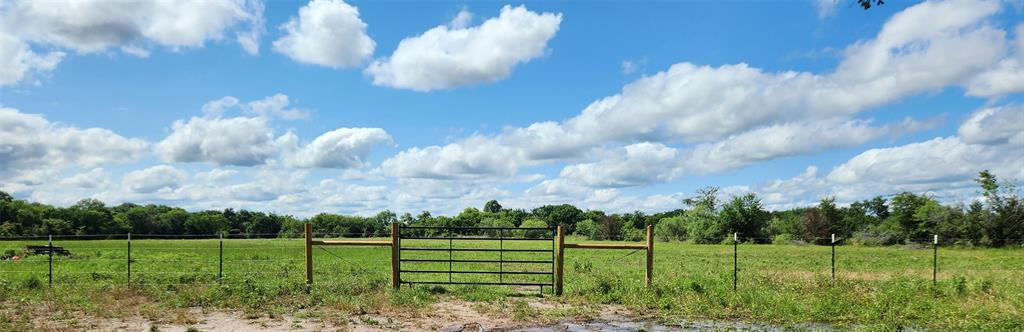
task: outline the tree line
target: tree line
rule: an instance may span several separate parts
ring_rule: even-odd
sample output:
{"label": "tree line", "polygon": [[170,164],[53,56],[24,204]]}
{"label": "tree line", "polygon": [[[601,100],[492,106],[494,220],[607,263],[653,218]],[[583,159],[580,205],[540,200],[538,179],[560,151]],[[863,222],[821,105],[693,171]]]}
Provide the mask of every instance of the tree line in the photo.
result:
{"label": "tree line", "polygon": [[[323,213],[305,219],[271,213],[235,209],[195,211],[161,205],[143,205],[126,203],[111,207],[96,199],[84,199],[69,207],[59,207],[16,199],[0,190],[0,236],[89,235],[101,236],[116,234],[191,236],[223,234],[240,237],[300,237],[306,222],[313,223],[315,233],[323,237],[364,237],[389,236],[391,223],[414,226],[539,228],[561,226],[570,234],[594,240],[643,241],[645,225],[654,225],[656,237],[663,241],[686,241],[694,243],[713,243],[730,242],[735,232],[743,242],[768,243],[805,243],[828,244],[833,233],[846,244],[886,245],[928,241],[936,233],[945,244],[988,246],[1021,245],[1024,241],[1024,204],[1016,189],[1008,183],[998,181],[989,171],[982,171],[975,180],[980,186],[980,198],[968,204],[944,205],[929,195],[903,192],[887,198],[880,196],[839,207],[833,197],[822,198],[817,205],[778,211],[767,211],[755,193],[736,195],[722,201],[716,187],[702,188],[695,197],[685,199],[681,209],[652,214],[640,212],[610,214],[597,210],[582,210],[570,204],[546,205],[529,210],[504,208],[495,199],[488,202],[480,209],[470,207],[453,216],[434,216],[429,212],[397,214],[387,210],[370,217]],[[440,235],[440,231],[414,230],[424,236]],[[527,236],[537,236],[538,232],[526,232]]]}

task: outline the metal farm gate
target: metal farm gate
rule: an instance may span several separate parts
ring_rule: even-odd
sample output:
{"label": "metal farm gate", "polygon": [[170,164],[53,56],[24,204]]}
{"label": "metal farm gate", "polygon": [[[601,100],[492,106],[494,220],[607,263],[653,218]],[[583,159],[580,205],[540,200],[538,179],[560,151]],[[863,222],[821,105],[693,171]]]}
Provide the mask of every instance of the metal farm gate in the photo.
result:
{"label": "metal farm gate", "polygon": [[391,259],[392,287],[398,289],[403,284],[501,285],[524,286],[539,286],[542,293],[545,286],[552,287],[555,295],[561,295],[563,290],[565,249],[646,250],[645,285],[651,288],[653,277],[653,263],[654,233],[651,225],[646,226],[646,243],[565,243],[564,228],[467,227],[447,226],[430,227],[391,224],[391,240],[317,240],[313,238],[312,225],[307,222],[304,226],[306,281],[307,285],[313,285],[313,246],[370,246],[391,247]]}
{"label": "metal farm gate", "polygon": [[545,286],[554,287],[556,278],[555,272],[556,252],[556,228],[472,227],[440,227],[400,226],[398,230],[397,253],[398,268],[396,276],[400,284],[510,285],[515,286],[539,286],[542,293]]}

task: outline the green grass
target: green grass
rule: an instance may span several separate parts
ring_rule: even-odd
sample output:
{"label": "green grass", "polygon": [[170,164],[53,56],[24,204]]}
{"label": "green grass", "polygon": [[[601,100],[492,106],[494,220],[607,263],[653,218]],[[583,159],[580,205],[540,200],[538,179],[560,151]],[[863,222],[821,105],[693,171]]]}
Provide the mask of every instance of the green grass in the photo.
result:
{"label": "green grass", "polygon": [[[648,318],[669,322],[684,320],[731,320],[786,326],[820,323],[873,330],[905,328],[972,330],[1024,330],[1024,249],[939,248],[939,284],[932,288],[932,248],[837,246],[837,282],[830,280],[830,247],[783,245],[739,245],[739,290],[732,291],[732,245],[699,245],[657,242],[655,252],[654,288],[644,288],[644,252],[567,249],[565,263],[565,295],[555,299],[572,305],[621,304]],[[253,316],[277,316],[302,310],[312,315],[357,314],[362,312],[419,310],[448,297],[494,304],[508,296],[528,296],[538,289],[488,286],[408,286],[397,292],[390,291],[390,249],[385,247],[327,247],[314,249],[314,285],[308,295],[304,280],[303,241],[299,239],[224,240],[223,280],[218,281],[219,242],[215,240],[132,240],[132,277],[127,281],[127,245],[124,240],[54,241],[73,253],[71,257],[53,256],[53,287],[48,286],[46,255],[29,256],[17,261],[0,261],[0,302],[6,307],[25,305],[113,317],[138,314],[154,318],[167,317],[167,312],[192,307],[240,309]],[[16,327],[26,319],[13,311],[0,311],[0,331]],[[504,264],[504,271],[547,271],[552,267],[547,263]],[[550,260],[550,253],[506,253],[503,259]],[[505,248],[550,248],[550,242],[505,241]],[[403,263],[403,269],[448,270],[448,263]],[[23,249],[26,244],[45,244],[45,241],[0,241],[0,251]],[[448,252],[403,253],[403,258],[448,259]],[[497,253],[453,253],[455,259],[498,259]],[[405,240],[403,246],[447,247],[447,241]],[[495,275],[452,275],[455,281],[497,281]],[[455,262],[454,270],[491,270],[495,265]],[[455,247],[498,247],[496,241],[456,241]],[[448,280],[448,274],[403,275],[406,280]],[[550,281],[549,275],[508,276],[518,281]],[[583,315],[578,312],[542,312],[555,318]]]}

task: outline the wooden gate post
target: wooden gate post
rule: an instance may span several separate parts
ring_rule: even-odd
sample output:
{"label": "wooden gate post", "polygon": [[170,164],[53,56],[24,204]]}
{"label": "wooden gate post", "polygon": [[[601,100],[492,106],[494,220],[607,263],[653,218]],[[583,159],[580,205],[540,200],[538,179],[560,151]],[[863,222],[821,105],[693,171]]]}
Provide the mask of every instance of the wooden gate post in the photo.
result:
{"label": "wooden gate post", "polygon": [[563,294],[563,284],[564,270],[563,266],[564,260],[564,237],[563,228],[560,224],[557,228],[557,232],[556,265],[555,295],[559,296]]}
{"label": "wooden gate post", "polygon": [[391,257],[392,279],[392,285],[393,289],[398,290],[400,287],[400,240],[399,233],[400,235],[400,224],[396,223],[391,224]]}
{"label": "wooden gate post", "polygon": [[646,287],[652,287],[653,271],[653,261],[654,239],[654,230],[653,225],[647,225],[646,230],[646,273],[645,275],[646,279]]}
{"label": "wooden gate post", "polygon": [[304,223],[305,245],[305,252],[306,274],[306,280],[307,286],[311,285],[313,281],[313,268],[312,245],[312,223]]}

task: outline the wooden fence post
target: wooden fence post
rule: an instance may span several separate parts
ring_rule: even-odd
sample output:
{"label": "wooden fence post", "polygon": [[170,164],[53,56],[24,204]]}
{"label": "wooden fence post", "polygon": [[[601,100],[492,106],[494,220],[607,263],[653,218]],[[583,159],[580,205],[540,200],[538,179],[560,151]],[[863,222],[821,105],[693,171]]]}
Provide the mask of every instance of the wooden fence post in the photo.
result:
{"label": "wooden fence post", "polygon": [[654,230],[653,225],[647,225],[646,230],[646,239],[647,243],[646,254],[646,275],[645,273],[646,281],[646,287],[650,288],[652,287],[653,271],[653,261],[654,239]]}
{"label": "wooden fence post", "polygon": [[393,289],[398,290],[400,286],[400,224],[396,223],[392,223],[391,232],[391,257],[392,279],[392,285]]}
{"label": "wooden fence post", "polygon": [[564,270],[563,266],[564,260],[564,238],[563,227],[560,225],[558,225],[556,234],[557,238],[556,266],[555,295],[559,296],[563,294],[563,284]]}
{"label": "wooden fence post", "polygon": [[306,273],[306,279],[307,287],[311,285],[313,281],[313,268],[312,245],[312,223],[305,223],[304,227],[305,239],[305,251]]}

